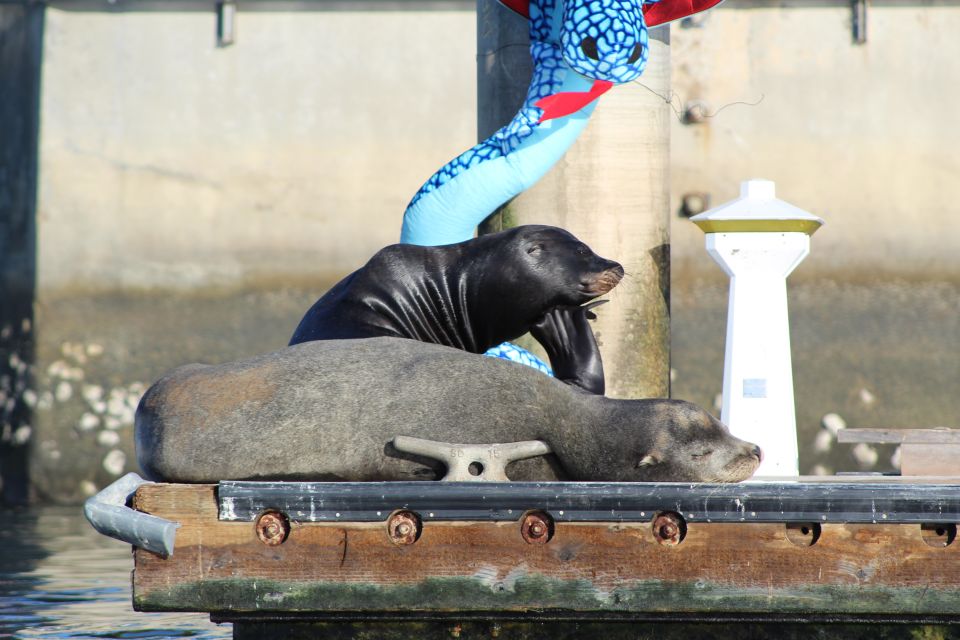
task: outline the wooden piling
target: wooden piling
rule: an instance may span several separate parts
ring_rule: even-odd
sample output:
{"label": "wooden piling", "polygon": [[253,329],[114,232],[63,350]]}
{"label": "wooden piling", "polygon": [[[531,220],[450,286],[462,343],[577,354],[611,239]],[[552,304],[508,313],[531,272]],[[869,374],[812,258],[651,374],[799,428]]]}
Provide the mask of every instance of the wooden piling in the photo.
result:
{"label": "wooden piling", "polygon": [[[594,325],[604,362],[609,397],[665,397],[669,395],[669,290],[670,286],[669,201],[669,118],[670,68],[669,27],[665,26],[650,31],[650,57],[645,73],[636,81],[613,89],[602,97],[586,129],[577,142],[541,181],[511,201],[481,226],[482,233],[522,224],[550,224],[566,228],[590,245],[598,254],[622,262],[628,277],[608,296],[612,303],[601,309]],[[478,138],[484,139],[513,117],[523,100],[531,76],[526,22],[493,0],[478,0]],[[524,346],[536,345],[531,339]]]}

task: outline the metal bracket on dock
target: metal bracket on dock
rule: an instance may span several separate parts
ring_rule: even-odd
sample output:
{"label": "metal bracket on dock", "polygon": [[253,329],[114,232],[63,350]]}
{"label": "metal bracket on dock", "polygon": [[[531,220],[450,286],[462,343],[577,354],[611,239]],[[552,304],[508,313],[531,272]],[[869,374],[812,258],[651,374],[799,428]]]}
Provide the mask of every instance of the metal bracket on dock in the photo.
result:
{"label": "metal bracket on dock", "polygon": [[87,520],[99,533],[166,557],[173,556],[176,530],[181,524],[139,512],[127,506],[130,498],[140,485],[153,484],[134,473],[128,473],[86,501],[84,507],[84,513]]}
{"label": "metal bracket on dock", "polygon": [[557,522],[649,522],[658,512],[669,511],[681,514],[687,522],[727,523],[880,523],[955,524],[960,522],[960,484],[926,484],[904,481],[858,481],[840,478],[830,481],[790,482],[751,482],[732,484],[682,483],[533,482],[388,482],[384,483],[272,482],[221,481],[218,489],[220,521],[253,521],[267,509],[281,510],[293,522],[383,522],[397,509],[413,511],[425,521],[515,521],[530,508],[546,512]]}

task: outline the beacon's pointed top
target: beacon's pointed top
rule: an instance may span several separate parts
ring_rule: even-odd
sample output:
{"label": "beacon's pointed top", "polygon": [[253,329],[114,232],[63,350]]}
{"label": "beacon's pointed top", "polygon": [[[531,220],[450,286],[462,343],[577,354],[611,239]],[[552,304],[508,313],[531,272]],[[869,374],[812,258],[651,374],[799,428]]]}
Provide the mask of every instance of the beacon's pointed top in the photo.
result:
{"label": "beacon's pointed top", "polygon": [[741,182],[740,191],[740,198],[770,199],[775,199],[775,182],[763,179],[751,179]]}

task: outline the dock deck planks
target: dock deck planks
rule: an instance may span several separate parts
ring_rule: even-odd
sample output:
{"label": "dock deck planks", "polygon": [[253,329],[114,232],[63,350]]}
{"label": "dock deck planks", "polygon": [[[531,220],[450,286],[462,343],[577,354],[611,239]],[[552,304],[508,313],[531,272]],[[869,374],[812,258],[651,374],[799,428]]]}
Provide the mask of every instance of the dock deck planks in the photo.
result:
{"label": "dock deck planks", "polygon": [[[960,497],[960,486],[915,479],[918,496],[938,485],[940,508],[924,507],[930,515],[947,513],[938,523],[924,528],[916,522],[819,522],[817,543],[798,533],[797,525],[771,521],[709,522],[692,518],[679,545],[660,544],[649,521],[567,521],[555,517],[553,537],[545,544],[530,544],[520,535],[519,512],[514,519],[460,520],[424,518],[420,538],[410,545],[394,544],[381,521],[307,521],[290,514],[291,530],[284,543],[272,547],[259,540],[252,520],[222,520],[216,485],[148,485],[137,490],[134,508],[181,523],[173,556],[166,559],[139,549],[135,551],[134,606],[141,611],[204,611],[221,620],[299,616],[313,619],[406,616],[462,616],[613,619],[681,616],[686,619],[715,619],[729,614],[767,620],[795,616],[831,619],[858,619],[874,616],[953,621],[960,616],[960,543],[954,542],[956,511],[949,511]],[[371,487],[389,502],[391,483],[375,483]],[[902,480],[891,480],[888,491],[898,493],[913,486]],[[727,489],[757,492],[758,485],[727,485]],[[867,486],[883,501],[883,487],[876,488],[872,477]],[[702,487],[690,485],[691,501]],[[274,495],[272,509],[284,506]],[[532,501],[529,507],[553,511]],[[838,488],[858,484],[847,479]]]}

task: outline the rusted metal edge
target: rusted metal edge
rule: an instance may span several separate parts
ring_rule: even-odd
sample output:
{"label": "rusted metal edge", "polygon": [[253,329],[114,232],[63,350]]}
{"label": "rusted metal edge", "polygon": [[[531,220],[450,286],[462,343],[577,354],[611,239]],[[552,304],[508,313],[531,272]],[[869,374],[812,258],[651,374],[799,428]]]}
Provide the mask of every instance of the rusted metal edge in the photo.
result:
{"label": "rusted metal edge", "polygon": [[417,513],[425,521],[515,521],[532,508],[543,511],[559,522],[643,522],[664,511],[677,512],[689,522],[800,522],[843,523],[960,523],[960,483],[944,484],[869,482],[775,482],[724,484],[656,483],[477,483],[391,482],[387,483],[269,482],[247,482],[225,481],[218,484],[219,519],[226,521],[253,521],[266,510],[278,510],[296,522],[383,522],[398,508]]}

